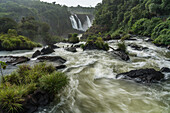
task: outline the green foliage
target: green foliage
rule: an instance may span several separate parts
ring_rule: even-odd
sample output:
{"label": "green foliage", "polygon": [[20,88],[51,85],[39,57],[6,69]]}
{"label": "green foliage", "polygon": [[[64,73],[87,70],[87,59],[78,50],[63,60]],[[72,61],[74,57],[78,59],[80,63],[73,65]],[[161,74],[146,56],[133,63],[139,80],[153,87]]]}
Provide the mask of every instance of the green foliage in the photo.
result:
{"label": "green foliage", "polygon": [[101,37],[92,36],[88,37],[88,38],[85,45],[83,45],[85,44],[81,45],[82,50],[83,49],[89,44],[89,45],[93,45],[97,47],[97,49],[102,50],[108,51],[109,50],[109,46],[107,42],[106,44]]}
{"label": "green foliage", "polygon": [[0,61],[0,70],[2,78],[2,84],[4,81],[3,69],[6,69],[7,64],[4,62]]}
{"label": "green foliage", "polygon": [[[108,28],[108,31],[113,39],[119,39],[120,35],[119,30],[123,30],[124,32],[131,31],[135,34],[138,35],[147,36],[151,36],[151,38],[155,40],[154,43],[164,44],[165,45],[169,44],[169,40],[168,35],[160,32],[165,29],[170,29],[169,26],[170,25],[169,20],[170,3],[169,0],[102,0],[104,1],[96,6],[95,17],[94,26],[104,26]],[[122,41],[123,39],[127,37],[122,37]]]}
{"label": "green foliage", "polygon": [[20,65],[16,72],[14,72],[11,74],[7,76],[5,76],[5,80],[1,86],[0,87],[0,105],[3,111],[6,113],[6,112],[11,113],[17,113],[22,111],[22,103],[27,95],[32,94],[35,90],[39,89],[49,92],[47,93],[55,94],[57,93],[68,84],[68,80],[66,75],[64,73],[58,72],[55,71],[55,67],[51,65],[47,65],[46,63],[42,63],[32,66],[32,67],[28,65]]}
{"label": "green foliage", "polygon": [[0,46],[2,47],[1,50],[11,50],[26,49],[33,49],[34,47],[38,47],[41,45],[38,43],[32,42],[31,40],[26,37],[19,35],[18,36],[16,30],[10,29],[8,30],[8,34],[2,34],[0,37]]}
{"label": "green foliage", "polygon": [[36,86],[36,84],[32,83],[25,85],[18,85],[20,86],[12,85],[6,86],[0,90],[0,107],[1,105],[4,112],[13,113],[17,113],[22,110],[22,106],[21,102],[25,100],[21,97],[24,97],[31,93],[37,89]]}
{"label": "green foliage", "polygon": [[17,24],[13,19],[2,17],[4,18],[0,18],[0,33],[7,33],[9,29],[13,29],[17,28]]}
{"label": "green foliage", "polygon": [[60,72],[57,72],[50,75],[44,76],[43,77],[39,79],[40,83],[40,87],[46,91],[47,91],[52,94],[59,92],[60,90],[68,84],[68,80],[66,75],[65,77],[65,74]]}
{"label": "green foliage", "polygon": [[[50,25],[50,33],[56,35],[62,35],[67,33],[73,30],[69,19],[70,13],[68,10],[69,9],[65,6],[61,6],[61,5],[44,2],[42,2],[38,0],[1,0],[0,3],[0,17],[9,17],[17,21],[18,22],[20,21],[21,17],[26,17],[33,16],[35,19],[36,20],[40,22],[44,22]],[[28,23],[26,24],[32,26],[33,26],[33,31],[35,30],[34,27],[38,25],[36,24],[32,25]],[[27,37],[32,38],[32,37],[27,36]],[[8,28],[11,29],[15,29],[13,28]],[[41,27],[43,26],[39,26],[37,27]],[[30,32],[31,35],[31,31],[27,31]],[[33,32],[32,32],[33,34],[35,33]],[[7,33],[8,29],[6,32]],[[40,30],[39,28],[38,30]],[[47,26],[46,27],[47,29]]]}
{"label": "green foliage", "polygon": [[130,38],[131,37],[130,34],[128,34],[124,35],[122,38],[121,36],[121,41],[123,41]]}
{"label": "green foliage", "polygon": [[122,41],[118,43],[117,46],[118,46],[118,50],[122,51],[126,53],[127,53],[127,48],[124,41]]}
{"label": "green foliage", "polygon": [[71,43],[78,43],[79,42],[79,38],[77,37],[78,35],[79,34],[76,33],[72,34],[72,36],[67,40]]}

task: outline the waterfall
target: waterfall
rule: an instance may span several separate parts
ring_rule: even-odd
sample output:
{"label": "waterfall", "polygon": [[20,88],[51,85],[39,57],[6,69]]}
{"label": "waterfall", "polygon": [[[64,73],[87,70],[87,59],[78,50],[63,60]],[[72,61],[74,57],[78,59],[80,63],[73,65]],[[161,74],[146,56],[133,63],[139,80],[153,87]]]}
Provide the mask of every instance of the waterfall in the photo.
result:
{"label": "waterfall", "polygon": [[73,29],[78,29],[78,26],[76,21],[73,15],[71,15],[70,18]]}
{"label": "waterfall", "polygon": [[80,20],[76,14],[75,15],[78,20],[79,29],[77,30],[85,31],[82,26],[82,24]]}
{"label": "waterfall", "polygon": [[89,17],[86,15],[87,21],[88,28],[89,27],[93,26],[92,25],[92,24]]}
{"label": "waterfall", "polygon": [[[88,15],[87,15],[83,18],[86,18],[86,21],[85,22],[81,22],[81,21],[77,15],[75,14],[73,15],[71,15],[70,18],[73,29],[75,29],[81,31],[85,31],[90,27],[92,26],[91,20],[90,19]],[[83,23],[83,24],[82,25],[82,23]]]}

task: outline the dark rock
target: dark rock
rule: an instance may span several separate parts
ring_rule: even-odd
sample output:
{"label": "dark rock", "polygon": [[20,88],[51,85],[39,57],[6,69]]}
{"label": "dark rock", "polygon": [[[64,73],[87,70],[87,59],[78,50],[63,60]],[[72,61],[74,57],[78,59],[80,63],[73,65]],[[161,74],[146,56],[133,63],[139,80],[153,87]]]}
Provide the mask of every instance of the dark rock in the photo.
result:
{"label": "dark rock", "polygon": [[55,97],[46,92],[41,90],[37,90],[32,94],[27,96],[22,104],[23,106],[23,111],[20,113],[24,113],[22,112],[27,113],[31,113],[35,112],[38,108],[38,107],[43,106],[45,106],[50,103],[52,99],[51,98],[51,97]]}
{"label": "dark rock", "polygon": [[50,61],[55,62],[56,61],[61,63],[65,63],[66,61],[66,60],[59,56],[42,56],[38,58],[37,59],[43,62],[44,61]]}
{"label": "dark rock", "polygon": [[50,44],[47,46],[53,49],[54,49],[61,48],[53,44]]}
{"label": "dark rock", "polygon": [[170,68],[164,67],[159,71],[164,72],[170,72]]}
{"label": "dark rock", "polygon": [[60,66],[56,66],[56,70],[66,68],[66,65],[58,65]]}
{"label": "dark rock", "polygon": [[147,42],[151,42],[154,41],[150,38],[143,39]]}
{"label": "dark rock", "polygon": [[164,75],[159,71],[154,70],[156,69],[140,69],[138,70],[133,70],[129,72],[123,73],[119,73],[121,74],[116,75],[116,78],[126,79],[131,80],[133,80],[140,83],[151,83],[159,81],[164,78]]}
{"label": "dark rock", "polygon": [[76,48],[80,48],[82,44],[77,44],[73,46]]}
{"label": "dark rock", "polygon": [[90,42],[86,45],[85,46],[83,49],[84,50],[91,50],[98,49],[97,46],[92,42]]}
{"label": "dark rock", "polygon": [[41,53],[38,49],[32,56],[32,58],[34,58],[40,55],[41,55]]}
{"label": "dark rock", "polygon": [[5,62],[10,65],[14,65],[19,64],[26,62],[30,60],[28,57],[22,56],[17,57],[19,56],[0,56],[0,60]]}
{"label": "dark rock", "polygon": [[112,53],[117,56],[121,59],[125,61],[131,60],[130,59],[130,58],[127,53],[126,53],[123,51],[113,51],[110,53]]}
{"label": "dark rock", "polygon": [[68,47],[64,49],[71,52],[77,52],[76,48],[74,47]]}
{"label": "dark rock", "polygon": [[46,47],[41,50],[41,54],[45,55],[46,54],[50,54],[54,52],[56,52],[50,47]]}
{"label": "dark rock", "polygon": [[111,36],[112,35],[106,35],[108,36],[102,39],[105,41],[107,41],[112,39]]}
{"label": "dark rock", "polygon": [[168,45],[167,48],[168,49],[170,50],[170,45]]}
{"label": "dark rock", "polygon": [[130,44],[129,46],[134,49],[140,51],[145,50],[150,48],[140,46],[135,44]]}

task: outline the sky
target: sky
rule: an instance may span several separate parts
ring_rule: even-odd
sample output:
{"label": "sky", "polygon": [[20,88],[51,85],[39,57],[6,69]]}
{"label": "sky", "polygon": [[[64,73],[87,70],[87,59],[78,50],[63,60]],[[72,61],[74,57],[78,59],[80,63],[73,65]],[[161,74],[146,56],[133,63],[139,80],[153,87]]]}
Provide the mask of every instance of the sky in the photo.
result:
{"label": "sky", "polygon": [[86,7],[92,6],[93,7],[97,5],[99,3],[103,1],[101,0],[40,0],[46,2],[51,2],[49,3],[53,2],[57,2],[55,3],[58,4],[69,6],[75,6],[80,5]]}

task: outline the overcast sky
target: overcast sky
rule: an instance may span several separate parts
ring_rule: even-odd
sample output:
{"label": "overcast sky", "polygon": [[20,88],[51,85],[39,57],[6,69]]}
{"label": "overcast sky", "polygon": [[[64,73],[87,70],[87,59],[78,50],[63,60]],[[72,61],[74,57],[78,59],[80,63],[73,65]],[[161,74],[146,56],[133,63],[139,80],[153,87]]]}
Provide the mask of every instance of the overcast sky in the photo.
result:
{"label": "overcast sky", "polygon": [[101,0],[42,0],[40,1],[50,2],[54,2],[54,1],[58,4],[70,6],[75,6],[79,5],[89,7],[89,6],[93,6],[93,7],[98,3],[103,1]]}

